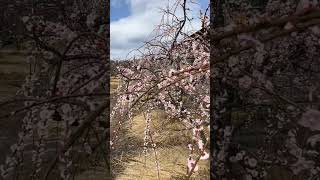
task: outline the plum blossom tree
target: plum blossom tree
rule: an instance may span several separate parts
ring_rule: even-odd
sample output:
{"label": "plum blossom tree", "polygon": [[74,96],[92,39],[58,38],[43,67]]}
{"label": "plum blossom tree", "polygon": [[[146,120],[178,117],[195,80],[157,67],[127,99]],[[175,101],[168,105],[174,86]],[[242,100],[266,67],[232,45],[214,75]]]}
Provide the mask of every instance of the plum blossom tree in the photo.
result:
{"label": "plum blossom tree", "polygon": [[35,11],[25,14],[20,17],[24,27],[28,56],[26,60],[30,65],[29,73],[21,89],[14,99],[1,103],[2,107],[12,104],[16,104],[16,108],[7,113],[0,115],[2,119],[16,118],[20,117],[21,130],[17,140],[11,147],[11,153],[8,153],[6,161],[1,163],[1,175],[3,179],[11,178],[20,179],[73,179],[83,171],[82,166],[97,166],[104,162],[108,167],[108,123],[109,105],[108,101],[109,93],[109,78],[108,74],[109,66],[109,51],[108,2],[97,0],[81,1],[51,1],[47,3],[56,8],[56,18],[46,13],[40,5]]}
{"label": "plum blossom tree", "polygon": [[[170,123],[169,119],[176,119],[186,127],[180,131],[189,130],[194,135],[190,142],[185,142],[185,147],[190,149],[190,156],[186,158],[187,177],[190,178],[194,171],[198,170],[198,162],[209,158],[209,135],[207,130],[209,129],[209,108],[210,104],[209,89],[209,43],[208,39],[209,27],[208,9],[200,14],[201,30],[195,32],[190,30],[190,24],[192,24],[192,8],[194,1],[180,0],[176,1],[170,1],[170,6],[163,10],[164,14],[159,24],[152,34],[154,38],[146,42],[142,48],[136,50],[135,56],[129,61],[131,65],[125,66],[119,66],[118,71],[122,82],[118,88],[116,98],[116,102],[113,106],[111,114],[111,122],[114,123],[111,134],[111,146],[116,152],[117,146],[117,138],[121,129],[125,124],[127,120],[132,121],[134,114],[138,113],[145,109],[147,115],[145,132],[144,153],[149,149],[156,151],[156,145],[152,140],[150,125],[150,111],[157,109],[164,110],[168,117],[168,120],[164,119],[162,121]],[[160,163],[156,161],[157,170],[162,167]]]}
{"label": "plum blossom tree", "polygon": [[[211,32],[210,36],[211,58],[210,64],[211,80],[211,139],[212,162],[210,166],[213,170],[211,176],[217,179],[286,179],[290,178],[303,179],[319,179],[319,117],[319,51],[319,5],[317,1],[266,1],[258,7],[254,7],[252,2],[239,0],[241,1],[218,1],[211,4]],[[283,177],[278,176],[285,173]]]}

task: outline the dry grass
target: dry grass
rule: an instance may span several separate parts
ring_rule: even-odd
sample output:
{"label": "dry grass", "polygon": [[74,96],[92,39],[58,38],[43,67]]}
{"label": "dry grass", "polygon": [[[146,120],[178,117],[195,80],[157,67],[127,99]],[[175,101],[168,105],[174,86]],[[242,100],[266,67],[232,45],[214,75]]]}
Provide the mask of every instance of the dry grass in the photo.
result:
{"label": "dry grass", "polygon": [[94,170],[88,170],[80,174],[75,177],[76,180],[109,180],[112,178],[108,177],[108,172],[107,172],[105,167],[99,167],[101,168],[97,168]]}
{"label": "dry grass", "polygon": [[[189,154],[189,151],[187,147],[187,143],[191,138],[191,131],[172,131],[174,130],[185,128],[182,124],[173,120],[169,120],[165,115],[163,111],[158,110],[156,111],[152,111],[151,116],[152,114],[151,130],[152,136],[157,146],[156,150],[158,155],[158,161],[160,165],[160,179],[184,179],[187,169],[186,165]],[[154,150],[149,149],[146,157],[142,152],[142,148],[138,148],[136,152],[126,156],[126,158],[122,158],[121,165],[123,169],[116,177],[117,180],[131,180],[135,179],[148,180],[158,179],[158,172],[156,168]],[[135,116],[125,138],[128,141],[123,143],[132,143],[129,139],[137,139],[141,141],[138,143],[143,143],[145,122],[144,116],[142,113]],[[209,179],[209,161],[199,161],[199,171],[192,176],[201,180]]]}
{"label": "dry grass", "polygon": [[0,101],[6,100],[9,96],[10,97],[14,96],[19,88],[19,87],[24,79],[25,75],[28,70],[28,66],[25,60],[25,56],[20,54],[13,54],[3,53],[1,50],[0,55]]}
{"label": "dry grass", "polygon": [[[184,179],[187,169],[186,164],[189,153],[187,148],[180,147],[176,146],[177,147],[165,148],[158,148],[157,150],[159,159],[160,169],[159,174],[160,179]],[[120,180],[130,180],[134,179],[149,180],[158,180],[158,175],[155,162],[156,159],[152,150],[149,150],[146,157],[142,154],[139,156],[134,156],[130,161],[125,163],[126,169],[115,179]],[[193,176],[197,179],[209,179],[209,161],[201,161],[199,164],[199,171]]]}
{"label": "dry grass", "polygon": [[5,54],[1,54],[0,59],[0,72],[3,73],[10,73],[14,72],[21,73],[25,73],[28,71],[28,67],[26,62],[25,59],[27,57],[17,54],[18,55]]}
{"label": "dry grass", "polygon": [[110,84],[110,94],[114,94],[117,89],[117,87],[118,87],[120,83],[120,79],[115,77],[111,77]]}
{"label": "dry grass", "polygon": [[[153,137],[156,144],[162,146],[162,147],[166,146],[170,146],[185,145],[186,147],[186,142],[191,141],[189,140],[193,137],[192,136],[191,132],[186,130],[181,130],[186,128],[181,123],[172,119],[168,120],[168,119],[163,111],[159,110],[156,111],[152,111],[151,114],[152,119],[151,124],[151,129],[152,137]],[[134,117],[131,128],[129,131],[129,135],[134,136],[140,139],[144,139],[144,135],[145,121],[143,113],[140,114]],[[182,131],[177,131],[180,130]]]}

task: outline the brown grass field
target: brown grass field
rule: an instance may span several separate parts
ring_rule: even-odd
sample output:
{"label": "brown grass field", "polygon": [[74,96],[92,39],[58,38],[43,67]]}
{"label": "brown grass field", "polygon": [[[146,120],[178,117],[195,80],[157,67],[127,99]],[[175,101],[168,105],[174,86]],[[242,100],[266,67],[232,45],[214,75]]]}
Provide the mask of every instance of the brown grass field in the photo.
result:
{"label": "brown grass field", "polygon": [[[126,126],[125,132],[123,132],[118,140],[120,144],[113,152],[112,154],[116,154],[112,158],[112,170],[116,175],[115,180],[158,180],[158,173],[155,162],[156,160],[153,149],[149,149],[147,155],[143,154],[143,147],[142,149],[144,135],[145,121],[143,112],[140,112],[140,114],[136,114],[131,122],[128,122]],[[187,159],[189,155],[189,151],[187,147],[187,142],[189,142],[192,135],[190,131],[175,131],[185,128],[182,124],[173,120],[168,120],[164,112],[160,110],[152,111],[151,133],[156,145],[157,156],[160,167],[159,176],[161,180],[175,180],[184,179],[187,171]],[[199,171],[194,174],[191,179],[195,179],[204,180],[209,179],[209,161],[199,161]],[[113,88],[117,88],[116,84],[120,81],[112,78],[111,83],[111,92],[114,92]]]}

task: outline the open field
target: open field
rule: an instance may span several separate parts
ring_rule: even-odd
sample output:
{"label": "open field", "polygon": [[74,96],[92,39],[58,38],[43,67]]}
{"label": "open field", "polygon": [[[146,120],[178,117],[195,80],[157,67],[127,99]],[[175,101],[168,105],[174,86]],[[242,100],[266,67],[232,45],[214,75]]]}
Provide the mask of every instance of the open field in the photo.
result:
{"label": "open field", "polygon": [[[186,164],[189,153],[187,146],[187,142],[191,139],[191,131],[172,131],[184,128],[180,123],[176,122],[163,124],[163,118],[166,118],[164,112],[160,111],[154,111],[152,114],[152,122],[151,128],[152,136],[156,144],[157,157],[160,165],[160,179],[183,179],[187,170]],[[146,157],[142,152],[142,148],[137,148],[136,152],[133,152],[121,160],[123,163],[122,165],[124,169],[116,179],[122,180],[137,179],[142,179],[149,180],[158,179],[157,175],[158,173],[156,168],[154,150],[149,149]],[[136,116],[133,120],[131,127],[128,131],[126,138],[127,140],[134,139],[141,145],[143,145],[144,129],[144,124],[145,120],[142,114]],[[196,174],[197,179],[209,179],[209,161],[199,161],[199,170]],[[131,144],[133,142],[127,142]],[[124,149],[124,153],[126,153]]]}

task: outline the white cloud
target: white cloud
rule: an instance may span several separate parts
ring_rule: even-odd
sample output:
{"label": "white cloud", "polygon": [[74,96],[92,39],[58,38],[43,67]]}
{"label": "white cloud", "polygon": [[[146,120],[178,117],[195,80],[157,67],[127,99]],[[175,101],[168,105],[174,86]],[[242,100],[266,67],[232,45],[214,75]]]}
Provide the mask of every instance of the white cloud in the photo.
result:
{"label": "white cloud", "polygon": [[[150,34],[154,30],[155,26],[159,24],[162,16],[162,13],[159,8],[165,8],[168,3],[168,1],[164,0],[122,0],[128,3],[131,14],[130,16],[111,22],[111,59],[124,59],[129,52],[133,49],[140,47]],[[195,15],[199,16],[200,6],[195,6],[191,8],[194,14]],[[195,26],[200,27],[200,21],[195,22]],[[168,0],[172,2],[175,0]],[[181,11],[179,14],[182,15]]]}

